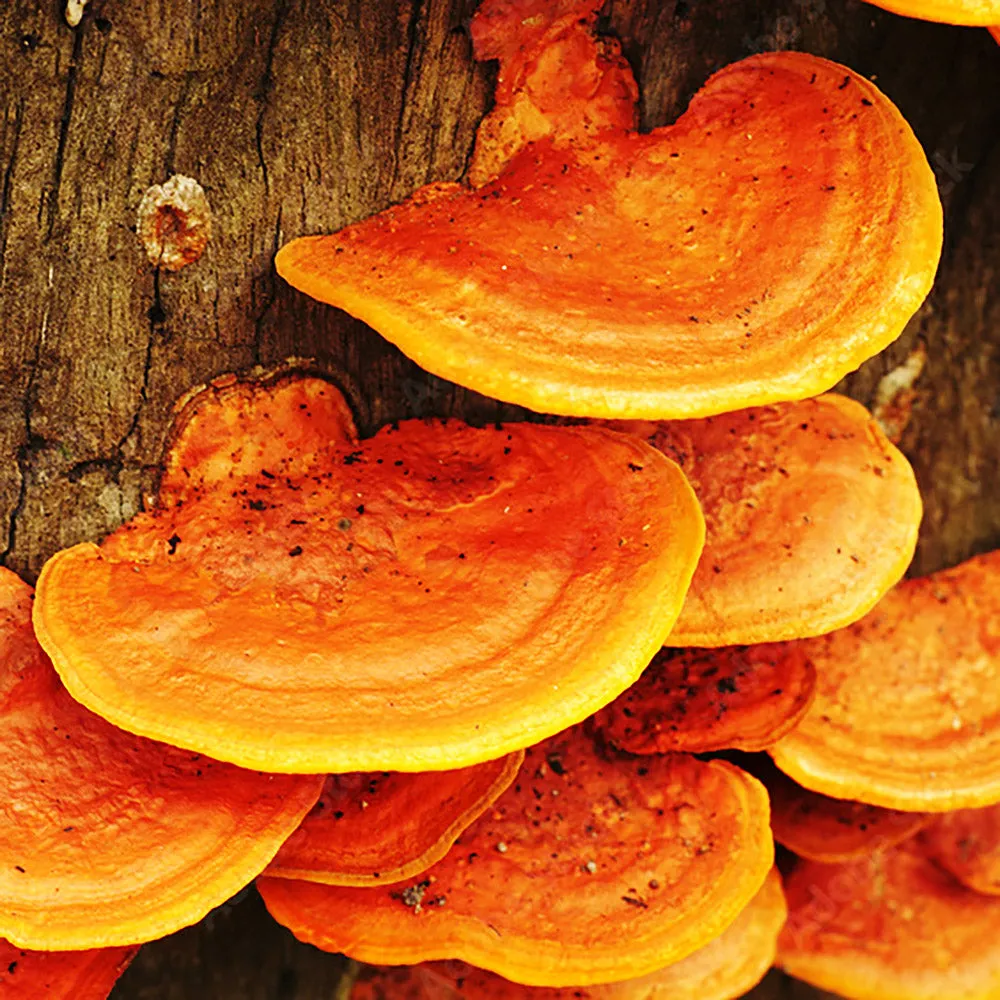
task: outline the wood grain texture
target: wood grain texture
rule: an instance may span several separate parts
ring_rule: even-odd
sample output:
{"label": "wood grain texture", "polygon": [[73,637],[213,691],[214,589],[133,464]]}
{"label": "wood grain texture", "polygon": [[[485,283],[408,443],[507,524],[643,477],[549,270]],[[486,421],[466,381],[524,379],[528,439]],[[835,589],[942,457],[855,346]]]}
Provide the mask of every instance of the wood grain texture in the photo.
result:
{"label": "wood grain texture", "polygon": [[[336,229],[398,200],[425,181],[457,178],[465,168],[477,122],[489,105],[494,68],[472,63],[467,24],[476,0],[246,0],[238,5],[184,0],[92,0],[78,30],[68,28],[55,1],[5,0],[0,10],[0,546],[4,563],[32,580],[51,552],[82,540],[96,540],[134,513],[154,479],[167,417],[176,395],[222,371],[304,355],[341,379],[366,433],[389,420],[421,414],[459,414],[478,422],[524,414],[425,374],[362,324],[294,293],[276,279],[270,262],[277,246],[298,235]],[[985,31],[921,24],[848,0],[608,0],[601,23],[620,38],[641,83],[644,127],[671,121],[711,70],[756,51],[800,47],[873,75],[911,121],[938,174],[946,209],[946,249],[936,290],[896,345],[845,381],[847,392],[871,405],[881,377],[923,343],[928,356],[901,445],[916,467],[927,509],[914,571],[928,572],[1000,544],[1000,51]],[[192,929],[146,948],[115,990],[115,1000],[309,1000],[334,997],[341,962],[299,944],[271,923],[252,892]],[[199,179],[214,209],[214,233],[204,258],[176,275],[152,271],[134,234],[135,212],[146,189],[177,171]],[[774,975],[754,995],[759,999],[816,996]]]}

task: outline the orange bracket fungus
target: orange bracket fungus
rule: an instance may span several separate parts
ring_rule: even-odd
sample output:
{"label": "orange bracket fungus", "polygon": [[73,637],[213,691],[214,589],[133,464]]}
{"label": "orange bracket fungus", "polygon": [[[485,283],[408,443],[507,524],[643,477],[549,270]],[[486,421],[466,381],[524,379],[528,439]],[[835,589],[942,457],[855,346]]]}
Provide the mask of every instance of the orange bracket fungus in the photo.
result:
{"label": "orange bracket fungus", "polygon": [[276,269],[291,285],[368,323],[426,370],[496,398],[555,414],[624,418],[694,417],[818,394],[893,341],[930,289],[941,249],[942,217],[935,179],[918,142],[892,103],[865,78],[827,60],[797,52],[768,53],[745,59],[714,74],[675,124],[643,134],[630,130],[636,86],[615,47],[601,47],[571,19],[594,23],[596,0],[489,2],[472,22],[479,56],[501,59],[498,107],[485,121],[473,164],[473,184],[432,184],[401,204],[332,235],[297,239],[277,253]]}
{"label": "orange bracket fungus", "polygon": [[365,970],[354,987],[350,1000],[732,1000],[754,987],[769,969],[776,955],[778,935],[785,922],[787,911],[779,875],[773,868],[756,896],[723,933],[685,959],[643,977],[603,985],[560,988],[523,986],[458,961],[432,963],[411,967]]}
{"label": "orange bracket fungus", "polygon": [[326,380],[285,374],[244,381],[226,377],[184,401],[174,429],[157,504],[97,545],[81,544],[53,556],[40,573],[34,620],[37,633],[74,698],[123,728],[246,766],[281,772],[419,771],[455,769],[502,756],[585,718],[629,687],[661,646],[680,609],[703,543],[705,522],[681,470],[642,440],[597,428],[563,428],[526,424],[477,429],[455,421],[409,421],[358,442],[341,395]]}
{"label": "orange bracket fungus", "polygon": [[981,893],[1000,896],[1000,805],[981,809],[958,810],[939,817],[922,835],[927,854],[965,885]]}
{"label": "orange bracket fungus", "polygon": [[831,866],[809,861],[800,863],[784,882],[790,916],[779,940],[778,964],[792,975],[822,989],[859,1000],[992,1000],[1000,994],[1000,950],[994,946],[1000,931],[1000,900],[967,890],[914,849],[912,842],[850,863]]}
{"label": "orange bracket fungus", "polygon": [[990,27],[1000,22],[1000,0],[867,0],[879,7],[904,16],[955,25],[980,26]]}
{"label": "orange bracket fungus", "polygon": [[[323,783],[315,776],[282,776],[251,772],[125,733],[84,709],[69,697],[32,635],[30,617],[31,589],[9,571],[0,570],[0,779],[4,809],[0,874],[0,934],[19,948],[70,951],[140,943],[194,923],[260,873],[317,799]],[[100,957],[91,964],[62,964],[55,958],[44,968],[98,981],[108,964]]]}
{"label": "orange bracket fungus", "polygon": [[772,829],[776,841],[806,859],[827,863],[836,863],[866,856],[876,849],[893,846],[911,838],[932,820],[931,814],[893,810],[858,802],[831,798],[801,787],[774,767],[755,762],[747,768],[763,781],[770,795]]}
{"label": "orange bracket fungus", "polygon": [[772,745],[795,726],[809,707],[816,681],[814,666],[802,650],[780,644],[764,644],[750,647],[731,647],[714,650],[661,650],[637,682],[596,716],[595,725],[605,739],[621,750],[641,754],[681,751],[699,753],[730,749],[760,751]]}
{"label": "orange bracket fungus", "polygon": [[817,668],[817,694],[800,725],[769,750],[778,766],[804,787],[838,798],[851,799],[900,810],[940,812],[1000,802],[1000,686],[995,682],[1000,661],[1000,553],[999,549],[928,577],[903,581],[862,620],[830,635],[799,641]]}
{"label": "orange bracket fungus", "polygon": [[476,188],[499,175],[510,160],[528,144],[546,138],[563,146],[590,139],[597,133],[613,129],[625,132],[637,128],[638,87],[616,39],[594,35],[594,28],[603,0],[484,0],[470,24],[476,59],[500,61],[493,109],[480,124],[466,179]]}
{"label": "orange bracket fungus", "polygon": [[542,986],[590,985],[644,975],[691,954],[726,930],[761,887],[773,860],[766,791],[755,779],[727,762],[704,762],[688,755],[621,759],[606,758],[579,726],[529,749],[518,777],[495,805],[461,835],[446,857],[413,882],[372,888],[348,888],[262,877],[257,884],[272,915],[305,942],[368,962],[395,964],[456,957],[520,983]]}
{"label": "orange bracket fungus", "polygon": [[106,1000],[115,983],[130,963],[136,953],[137,948],[116,948],[66,952],[23,950],[5,941],[0,941],[0,997],[30,999],[43,997],[47,1000]]}
{"label": "orange bracket fungus", "polygon": [[463,769],[417,774],[387,773],[329,775],[322,796],[296,832],[286,841],[267,870],[268,875],[342,885],[364,886],[397,882],[419,873],[444,857],[458,835],[488,807],[511,784],[523,761],[523,752]]}
{"label": "orange bracket fungus", "polygon": [[843,396],[829,394],[816,399],[745,410],[701,420],[612,424],[641,436],[681,466],[697,494],[706,519],[706,545],[679,618],[667,642],[672,646],[713,646],[777,641],[823,634],[861,618],[903,575],[915,548],[923,508],[913,470],[903,454],[892,445],[863,406]]}

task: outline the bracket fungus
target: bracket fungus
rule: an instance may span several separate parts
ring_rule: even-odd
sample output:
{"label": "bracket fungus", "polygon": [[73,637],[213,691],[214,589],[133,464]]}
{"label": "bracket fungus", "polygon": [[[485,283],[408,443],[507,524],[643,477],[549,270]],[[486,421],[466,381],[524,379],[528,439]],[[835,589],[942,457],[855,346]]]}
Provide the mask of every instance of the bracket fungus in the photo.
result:
{"label": "bracket fungus", "polygon": [[472,24],[481,55],[501,58],[499,105],[477,142],[474,178],[500,172],[485,184],[429,184],[401,204],[331,235],[296,239],[277,254],[276,269],[293,287],[365,321],[428,371],[501,400],[556,414],[612,418],[694,417],[821,393],[897,337],[929,291],[940,255],[943,221],[934,176],[917,140],[893,104],[864,77],[830,61],[798,52],[766,53],[735,63],[712,76],[676,123],[645,134],[627,130],[623,101],[636,93],[615,49],[604,55],[564,25],[572,10],[589,26],[598,5],[592,0],[544,5],[535,0],[489,3]]}
{"label": "bracket fungus", "polygon": [[854,801],[835,799],[801,787],[773,766],[755,762],[747,768],[764,783],[770,797],[772,829],[776,842],[804,858],[825,863],[838,863],[866,856],[876,849],[890,847],[910,839],[933,820],[933,814],[893,810]]}
{"label": "bracket fungus", "polygon": [[138,948],[114,948],[77,951],[32,951],[18,948],[6,941],[0,941],[0,997],[27,1000],[43,997],[47,1000],[106,1000],[114,985],[136,954]]}
{"label": "bracket fungus", "polygon": [[911,842],[846,864],[830,865],[807,861],[800,863],[784,881],[790,917],[779,939],[778,964],[788,973],[815,986],[857,1000],[992,1000],[1000,994],[1000,950],[993,946],[1000,931],[1000,899],[978,894],[960,885],[920,853]]}
{"label": "bracket fungus", "polygon": [[372,970],[361,975],[351,994],[351,1000],[492,1000],[733,1000],[754,987],[769,969],[776,955],[778,936],[788,916],[780,876],[773,868],[759,891],[731,925],[723,933],[686,958],[646,976],[603,985],[559,988],[523,986],[458,961],[429,963],[411,967]]}
{"label": "bracket fungus", "polygon": [[815,668],[802,650],[780,644],[763,644],[755,646],[713,649],[661,650],[636,683],[595,716],[595,728],[614,746],[629,753],[650,754],[678,751],[701,753],[730,749],[752,752],[766,749],[794,728],[809,707],[816,683]]}
{"label": "bracket fungus", "polygon": [[1000,22],[1000,0],[867,0],[873,4],[897,14],[909,17],[955,25],[990,27]]}
{"label": "bracket fungus", "polygon": [[34,616],[36,632],[74,698],[125,729],[250,767],[282,772],[421,771],[459,768],[502,756],[578,722],[628,688],[660,647],[676,618],[703,545],[704,523],[694,495],[678,467],[639,439],[597,428],[563,428],[526,424],[477,429],[455,421],[412,421],[384,428],[373,438],[358,442],[339,393],[324,379],[286,374],[244,381],[229,377],[186,399],[179,412],[157,504],[96,545],[82,544],[54,555],[40,573]]}
{"label": "bracket fungus", "polygon": [[1000,658],[1000,554],[1000,549],[969,560],[954,568],[899,584],[862,620],[831,635],[798,641],[817,667],[817,697],[799,725],[769,751],[779,767],[804,787],[838,798],[851,799],[900,810],[938,812],[990,805],[1000,801],[1000,686],[995,682]]}
{"label": "bracket fungus", "polygon": [[32,635],[30,619],[31,589],[8,570],[0,570],[0,786],[4,820],[0,830],[3,864],[0,868],[0,934],[18,947],[45,950],[77,950],[141,943],[194,923],[257,876],[316,801],[323,783],[316,776],[262,775],[134,736],[107,724],[71,699]]}
{"label": "bracket fungus", "polygon": [[771,642],[822,634],[847,625],[864,615],[902,576],[914,553],[923,506],[912,467],[861,404],[835,393],[813,399],[744,410],[700,420],[608,424],[638,434],[681,466],[698,496],[706,521],[706,544],[680,616],[667,641],[670,646],[711,646]]}
{"label": "bracket fungus", "polygon": [[1000,804],[982,809],[959,810],[942,815],[923,833],[923,842],[928,855],[962,883],[978,892],[991,895],[1000,895]]}
{"label": "bracket fungus", "polygon": [[332,887],[309,882],[261,878],[257,884],[271,914],[303,941],[365,961],[392,964],[458,958],[523,984],[543,986],[589,985],[645,975],[690,955],[728,928],[761,887],[774,860],[766,793],[757,781],[731,764],[679,755],[640,759],[607,757],[579,726],[529,749],[519,775],[494,806],[462,834],[446,857],[411,884],[365,888]]}
{"label": "bracket fungus", "polygon": [[330,775],[318,803],[291,837],[284,843],[265,874],[273,876],[352,886],[378,885],[401,881],[421,872],[443,858],[460,833],[482,814],[512,782],[524,759],[521,752],[459,770],[407,774],[395,772]]}
{"label": "bracket fungus", "polygon": [[546,138],[565,146],[614,128],[626,133],[638,125],[638,86],[616,39],[596,35],[594,29],[603,0],[484,0],[470,23],[476,60],[499,60],[499,71],[492,109],[479,126],[466,180],[476,188],[495,178],[518,152],[530,143]]}

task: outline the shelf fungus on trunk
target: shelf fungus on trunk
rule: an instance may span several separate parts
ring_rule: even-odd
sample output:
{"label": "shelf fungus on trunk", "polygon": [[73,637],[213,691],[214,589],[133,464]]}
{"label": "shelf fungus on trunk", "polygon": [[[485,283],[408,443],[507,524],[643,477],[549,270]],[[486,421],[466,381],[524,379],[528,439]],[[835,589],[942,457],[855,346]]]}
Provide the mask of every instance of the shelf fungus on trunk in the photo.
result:
{"label": "shelf fungus on trunk", "polygon": [[1000,900],[971,891],[952,879],[910,842],[847,864],[827,865],[805,860],[784,881],[790,916],[779,939],[778,964],[790,974],[824,990],[858,1000],[992,1000],[1000,994],[1000,950],[993,945],[1000,933]]}
{"label": "shelf fungus on trunk", "polygon": [[6,941],[0,941],[0,996],[11,999],[33,1000],[43,997],[47,1000],[106,1000],[116,982],[132,960],[138,948],[113,948],[76,951],[34,951],[19,948]]}
{"label": "shelf fungus on trunk", "polygon": [[541,986],[589,985],[642,976],[688,956],[724,931],[760,889],[774,860],[766,793],[757,781],[733,765],[681,755],[637,759],[608,756],[578,726],[529,749],[519,775],[494,806],[461,835],[445,859],[422,874],[416,882],[360,890],[264,877],[257,884],[271,914],[305,942],[372,963],[406,964],[439,959],[460,959],[519,983]]}
{"label": "shelf fungus on trunk", "polygon": [[317,776],[264,775],[128,734],[89,712],[69,696],[31,633],[31,589],[10,572],[0,569],[0,785],[4,814],[0,876],[0,935],[19,948],[57,951],[125,946],[160,937],[195,922],[258,876],[315,802],[323,785]]}
{"label": "shelf fungus on trunk", "polygon": [[830,61],[798,52],[763,53],[726,67],[711,77],[677,123],[643,134],[627,128],[634,83],[615,46],[602,47],[590,34],[597,2],[541,4],[534,0],[490,4],[472,23],[481,56],[501,58],[498,108],[485,119],[472,166],[472,183],[429,184],[403,203],[331,235],[300,238],[280,249],[277,272],[293,286],[366,322],[430,372],[496,398],[554,414],[625,418],[696,417],[820,393],[893,341],[927,295],[941,254],[942,216],[934,175],[918,142],[893,104],[866,78]]}
{"label": "shelf fungus on trunk", "polygon": [[884,9],[903,16],[954,25],[978,26],[992,28],[1000,22],[1000,0],[867,0]]}
{"label": "shelf fungus on trunk", "polygon": [[776,842],[804,858],[825,863],[837,863],[867,856],[875,849],[890,847],[911,838],[931,822],[934,814],[893,810],[849,800],[835,799],[801,787],[771,764],[756,759],[747,769],[764,783],[770,797],[772,829]]}
{"label": "shelf fungus on trunk", "polygon": [[328,776],[322,796],[302,824],[283,845],[265,873],[271,876],[306,880],[335,885],[368,886],[398,882],[416,875],[443,858],[459,834],[481,815],[512,782],[523,761],[522,751],[501,758],[458,770],[406,774],[397,772],[357,773]]}
{"label": "shelf fungus on trunk", "polygon": [[524,986],[458,961],[426,963],[418,966],[364,970],[351,993],[351,1000],[541,1000],[731,1000],[753,988],[770,968],[776,955],[778,936],[788,915],[779,874],[773,868],[759,891],[726,931],[683,960],[645,976],[603,985],[558,988]]}
{"label": "shelf fungus on trunk", "polygon": [[923,839],[927,853],[939,864],[965,885],[981,893],[1000,896],[1000,804],[980,809],[958,810],[941,816],[924,832]]}
{"label": "shelf fungus on trunk", "polygon": [[126,729],[240,764],[280,772],[424,771],[456,769],[505,755],[579,722],[628,688],[661,646],[678,613],[703,545],[704,522],[693,493],[677,466],[639,439],[598,428],[562,428],[529,424],[474,428],[455,421],[412,421],[384,428],[371,439],[358,442],[341,396],[328,381],[286,373],[242,381],[230,376],[189,397],[180,409],[156,505],[96,545],[82,544],[53,556],[40,573],[34,617],[36,632],[71,693],[88,707]]}
{"label": "shelf fungus on trunk", "polygon": [[615,748],[640,755],[681,751],[700,753],[731,749],[753,752],[768,748],[793,729],[809,707],[817,681],[814,666],[803,651],[780,643],[713,649],[662,649],[636,683],[596,715],[593,725]]}
{"label": "shelf fungus on trunk", "polygon": [[670,646],[716,646],[795,639],[822,634],[847,625],[863,616],[903,575],[915,549],[923,506],[912,467],[863,406],[843,396],[829,394],[813,399],[744,410],[699,420],[607,424],[640,435],[682,467],[697,495],[706,519],[706,545],[678,620],[667,641]]}
{"label": "shelf fungus on trunk", "polygon": [[995,681],[1000,660],[1000,553],[1000,549],[927,577],[902,582],[859,622],[826,636],[798,641],[817,668],[817,693],[801,723],[769,751],[779,767],[804,787],[836,797],[907,811],[941,812],[1000,803],[1000,688]]}

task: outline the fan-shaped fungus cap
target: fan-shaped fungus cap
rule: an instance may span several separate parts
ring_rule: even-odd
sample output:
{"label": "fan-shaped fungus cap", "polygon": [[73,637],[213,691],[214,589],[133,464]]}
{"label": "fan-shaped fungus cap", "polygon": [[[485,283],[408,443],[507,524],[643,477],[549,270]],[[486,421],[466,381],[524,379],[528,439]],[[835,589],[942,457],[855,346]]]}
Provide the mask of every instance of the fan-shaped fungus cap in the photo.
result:
{"label": "fan-shaped fungus cap", "polygon": [[887,595],[871,613],[852,626],[823,637],[799,641],[817,668],[817,694],[800,725],[769,751],[780,768],[805,787],[829,795],[902,810],[939,812],[1000,802],[1000,688],[995,681],[1000,660],[1000,553],[999,549],[932,576],[905,581]]}
{"label": "fan-shaped fungus cap", "polygon": [[[941,248],[942,220],[935,179],[917,140],[891,102],[860,74],[813,56],[791,51],[754,56],[715,73],[676,124],[645,134],[623,130],[623,101],[631,86],[614,51],[602,67],[593,42],[581,43],[581,28],[560,28],[569,9],[591,23],[595,3],[487,3],[483,17],[494,16],[479,52],[501,57],[500,103],[477,146],[475,179],[502,170],[483,186],[431,185],[398,206],[330,235],[295,240],[276,255],[277,271],[296,288],[364,320],[429,371],[491,396],[551,413],[598,417],[693,417],[821,393],[896,338],[930,289]],[[557,113],[568,93],[572,113]],[[508,162],[508,153],[536,137]]]}
{"label": "fan-shaped fungus cap", "polygon": [[911,838],[932,820],[931,814],[893,810],[854,801],[835,799],[803,788],[774,767],[755,761],[749,770],[764,783],[770,796],[772,829],[776,841],[795,853],[810,860],[827,863],[837,863],[867,856],[875,849],[893,846]]}
{"label": "fan-shaped fungus cap", "polygon": [[157,506],[109,536],[101,546],[80,545],[53,556],[41,572],[35,609],[35,630],[72,694],[83,703],[123,728],[247,766],[290,772],[420,771],[458,768],[501,756],[586,717],[631,685],[661,645],[680,608],[703,543],[703,519],[691,490],[677,466],[638,439],[600,429],[518,425],[477,429],[459,423],[410,421],[359,443],[343,422],[343,405],[328,382],[285,377],[246,383],[227,380],[184,403]]}
{"label": "fan-shaped fungus cap", "polygon": [[800,649],[782,644],[764,644],[750,647],[728,647],[715,650],[661,650],[635,684],[595,716],[595,724],[601,735],[618,748],[638,755],[680,751],[699,753],[730,749],[760,751],[772,745],[795,726],[809,707],[817,680],[812,663]]}
{"label": "fan-shaped fungus cap", "polygon": [[732,1000],[755,986],[772,965],[776,953],[777,939],[787,913],[780,877],[773,868],[760,890],[732,924],[723,933],[685,959],[643,977],[597,986],[557,988],[523,986],[461,962],[439,962],[410,967],[364,971],[352,991],[351,1000],[530,1000]]}
{"label": "fan-shaped fungus cap", "polygon": [[195,922],[259,874],[315,802],[323,784],[316,776],[277,776],[252,772],[127,734],[92,714],[70,698],[33,637],[30,622],[31,589],[10,572],[0,569],[0,795],[5,804],[0,871],[0,933],[18,947],[47,950],[73,950],[132,944],[158,937]]}
{"label": "fan-shaped fungus cap", "polygon": [[22,950],[6,941],[0,941],[0,997],[29,999],[43,997],[47,1000],[105,1000],[116,982],[137,952],[137,948],[115,948],[65,952]]}
{"label": "fan-shaped fungus cap", "polygon": [[1000,994],[1000,950],[992,946],[1000,932],[1000,900],[967,890],[916,850],[911,842],[848,864],[833,865],[804,861],[784,881],[790,916],[779,940],[778,964],[790,974],[821,988],[855,1000],[991,1000]]}
{"label": "fan-shaped fungus cap", "polygon": [[770,642],[823,634],[861,618],[902,577],[915,548],[923,508],[911,464],[887,438],[863,406],[843,396],[829,394],[819,398],[739,411],[701,420],[612,424],[640,435],[682,466],[698,497],[706,519],[706,545],[679,618],[667,642],[673,646],[707,646]]}
{"label": "fan-shaped fungus cap", "polygon": [[867,1],[894,13],[909,17],[955,25],[983,26],[989,27],[1000,21],[1000,0],[869,0]]}
{"label": "fan-shaped fungus cap", "polygon": [[967,886],[981,893],[1000,896],[1000,804],[986,808],[961,810],[941,815],[923,834],[924,847],[929,856]]}
{"label": "fan-shaped fungus cap", "polygon": [[408,774],[396,772],[329,775],[322,796],[296,832],[288,839],[266,871],[268,875],[340,885],[364,886],[398,882],[416,875],[444,857],[458,835],[497,799],[513,780],[524,758],[521,752],[460,770]]}
{"label": "fan-shaped fungus cap", "polygon": [[528,750],[518,778],[487,812],[461,835],[447,856],[413,883],[363,889],[263,878],[257,884],[272,915],[305,942],[369,962],[396,964],[446,958],[459,958],[518,982],[543,986],[588,985],[644,975],[692,953],[724,931],[761,887],[774,857],[765,790],[754,779],[732,765],[679,755],[642,759],[607,759],[579,726]]}

